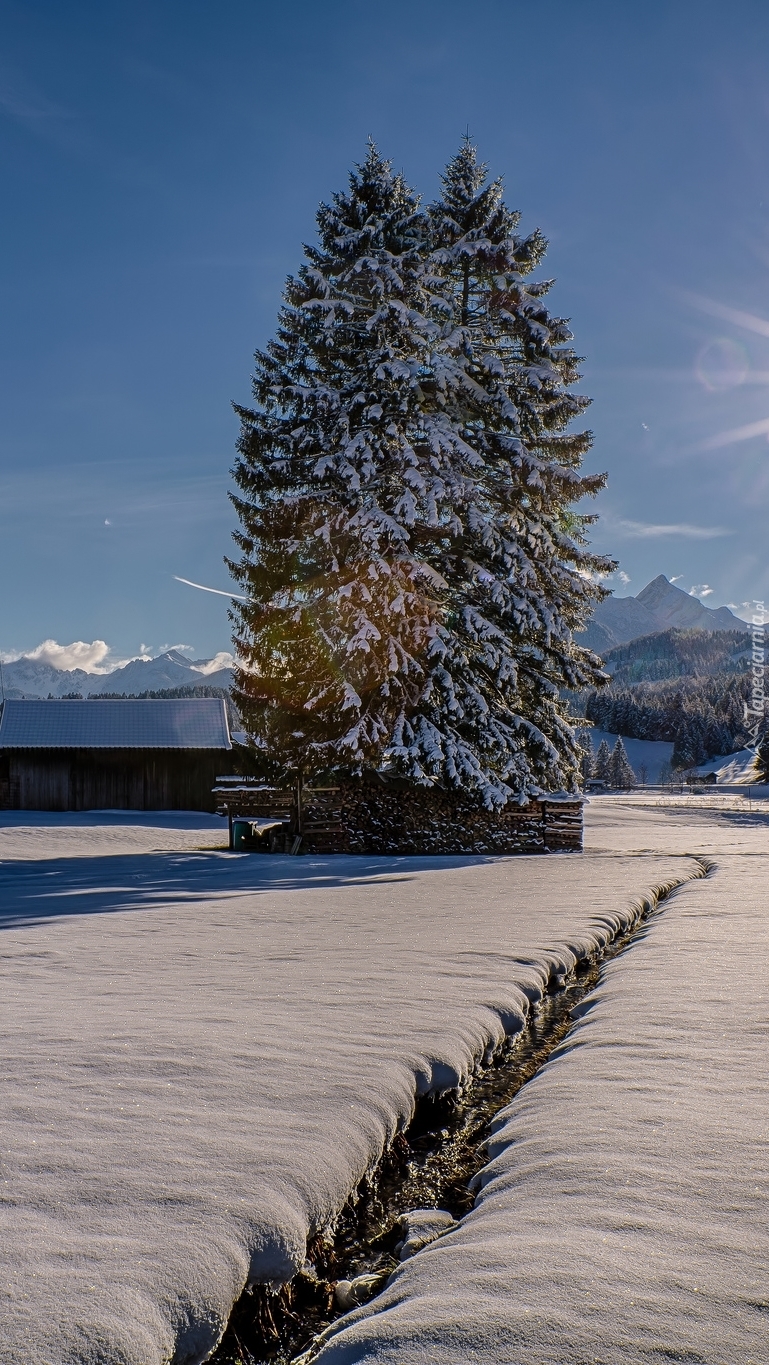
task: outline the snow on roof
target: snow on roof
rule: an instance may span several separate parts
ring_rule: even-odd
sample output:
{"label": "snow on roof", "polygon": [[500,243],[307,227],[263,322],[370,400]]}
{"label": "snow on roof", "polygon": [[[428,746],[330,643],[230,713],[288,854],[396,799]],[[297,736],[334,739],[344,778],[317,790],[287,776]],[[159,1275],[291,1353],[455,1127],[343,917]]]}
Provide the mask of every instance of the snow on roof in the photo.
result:
{"label": "snow on roof", "polygon": [[5,700],[0,721],[0,749],[105,748],[196,749],[231,750],[231,745],[224,699],[214,698],[92,700]]}
{"label": "snow on roof", "polygon": [[750,749],[744,749],[730,755],[713,757],[707,762],[692,769],[693,774],[699,776],[715,775],[717,784],[740,785],[753,785],[760,782],[759,769],[755,752]]}

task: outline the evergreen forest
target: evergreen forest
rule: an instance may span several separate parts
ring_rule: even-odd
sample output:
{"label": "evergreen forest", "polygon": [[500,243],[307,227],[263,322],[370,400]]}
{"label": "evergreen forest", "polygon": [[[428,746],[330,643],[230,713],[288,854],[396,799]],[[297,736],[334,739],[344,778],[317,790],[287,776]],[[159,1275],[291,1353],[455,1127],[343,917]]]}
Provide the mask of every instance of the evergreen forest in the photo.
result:
{"label": "evergreen forest", "polygon": [[674,743],[673,768],[686,769],[705,763],[710,758],[738,751],[751,741],[745,718],[745,705],[751,700],[750,646],[744,631],[669,631],[617,646],[604,657],[612,681],[605,689],[589,689],[574,705],[596,728],[642,740],[662,740]]}

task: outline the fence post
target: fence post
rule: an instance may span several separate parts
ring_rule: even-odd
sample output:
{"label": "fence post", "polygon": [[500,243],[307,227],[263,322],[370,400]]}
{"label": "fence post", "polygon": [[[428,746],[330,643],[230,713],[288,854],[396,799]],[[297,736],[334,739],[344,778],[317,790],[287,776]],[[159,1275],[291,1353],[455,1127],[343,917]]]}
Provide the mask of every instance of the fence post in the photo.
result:
{"label": "fence post", "polygon": [[302,805],[303,783],[303,775],[300,768],[297,776],[296,797],[296,833],[300,838],[303,834],[303,809]]}

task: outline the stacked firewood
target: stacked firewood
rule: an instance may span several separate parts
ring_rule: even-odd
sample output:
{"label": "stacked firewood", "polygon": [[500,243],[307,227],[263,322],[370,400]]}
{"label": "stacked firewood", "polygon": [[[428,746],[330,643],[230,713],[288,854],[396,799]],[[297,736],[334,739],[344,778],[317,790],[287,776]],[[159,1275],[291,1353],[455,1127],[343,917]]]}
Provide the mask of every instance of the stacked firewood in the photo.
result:
{"label": "stacked firewood", "polygon": [[579,851],[582,846],[582,804],[579,798],[530,801],[526,806],[510,805],[494,811],[453,792],[435,788],[419,788],[399,783],[367,783],[345,782],[333,786],[302,789],[300,809],[296,790],[263,787],[234,781],[216,787],[217,807],[222,814],[285,823],[285,840],[272,840],[272,847],[293,847],[300,833],[302,852],[368,854],[504,854]]}

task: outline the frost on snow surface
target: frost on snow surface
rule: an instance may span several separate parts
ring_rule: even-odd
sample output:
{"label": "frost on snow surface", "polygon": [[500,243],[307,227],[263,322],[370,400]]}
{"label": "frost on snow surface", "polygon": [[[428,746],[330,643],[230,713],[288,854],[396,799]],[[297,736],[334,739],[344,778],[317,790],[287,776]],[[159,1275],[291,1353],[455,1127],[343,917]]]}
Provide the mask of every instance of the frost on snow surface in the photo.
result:
{"label": "frost on snow surface", "polygon": [[[116,817],[66,817],[41,819],[56,847],[45,857],[45,835],[31,831],[24,857],[26,815],[8,817],[15,856],[0,864],[0,1023],[3,1063],[0,1147],[2,1194],[0,1358],[4,1365],[192,1365],[214,1345],[246,1281],[286,1281],[302,1264],[308,1237],[328,1223],[413,1109],[415,1093],[454,1085],[504,1032],[517,1029],[547,984],[626,925],[652,889],[692,876],[697,864],[688,857],[587,855],[546,858],[266,858],[190,852],[183,829],[181,852],[112,851]],[[463,1294],[460,1280],[442,1289],[444,1312]],[[159,846],[146,817],[137,821],[145,848]],[[531,1259],[531,1246],[511,1255],[499,1245],[504,1264]],[[222,837],[200,816],[200,844]]]}
{"label": "frost on snow surface", "polygon": [[594,848],[689,848],[717,864],[708,878],[685,884],[630,950],[605,966],[601,986],[576,1009],[577,1025],[545,1067],[496,1118],[474,1210],[452,1231],[400,1267],[381,1296],[333,1326],[316,1365],[427,1365],[670,1365],[764,1365],[769,1359],[768,1241],[766,1211],[769,1204],[767,1037],[769,1018],[769,919],[767,915],[769,807],[766,814],[643,809],[635,802],[594,801],[589,816]]}

